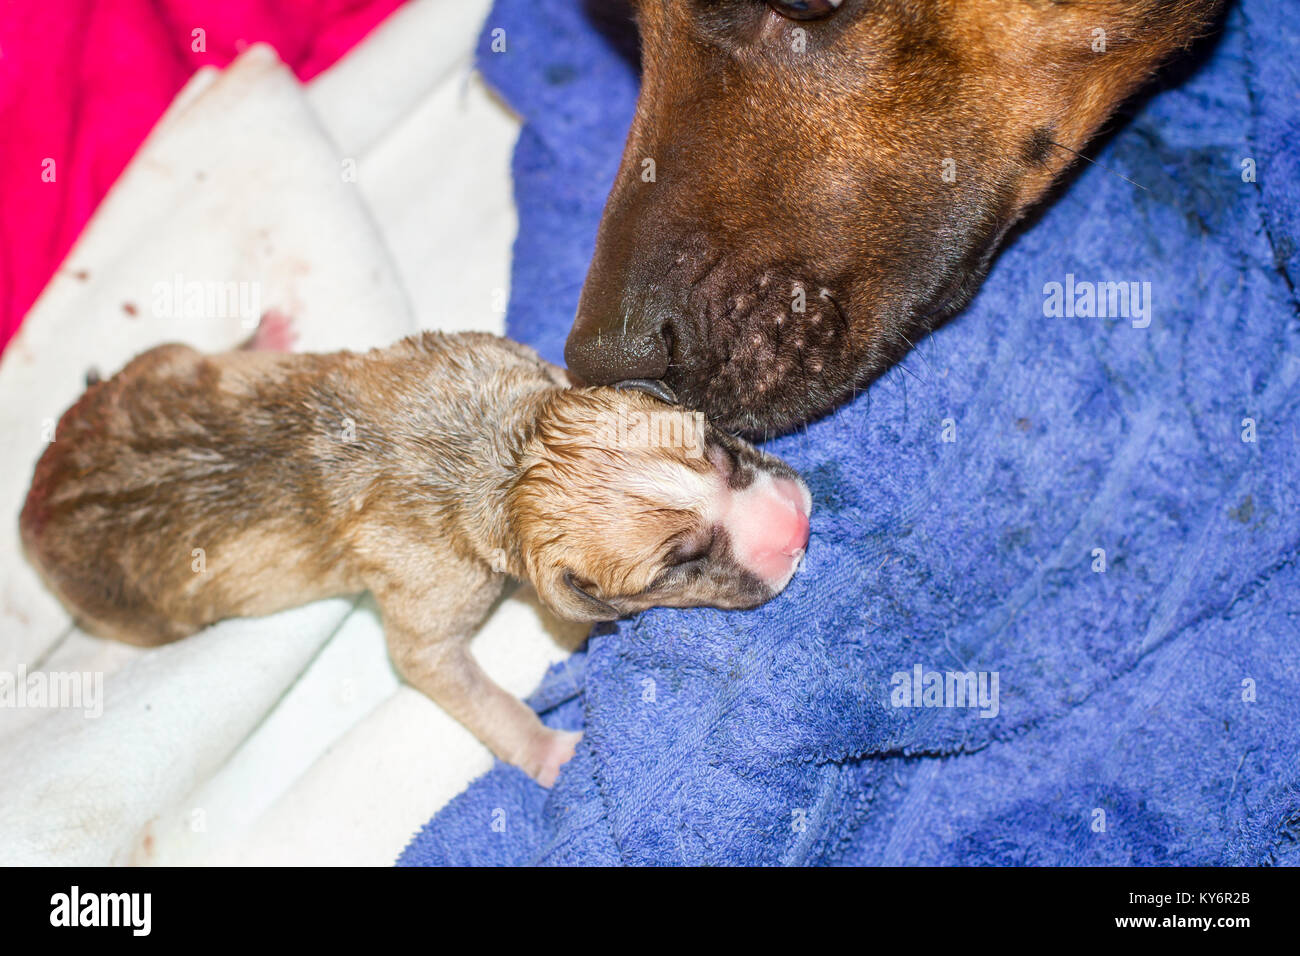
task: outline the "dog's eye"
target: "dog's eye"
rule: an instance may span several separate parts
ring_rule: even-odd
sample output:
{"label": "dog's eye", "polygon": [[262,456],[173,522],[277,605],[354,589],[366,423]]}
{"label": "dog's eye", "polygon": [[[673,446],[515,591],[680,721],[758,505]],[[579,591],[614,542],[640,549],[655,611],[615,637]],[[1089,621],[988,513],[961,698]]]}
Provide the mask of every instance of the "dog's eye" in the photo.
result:
{"label": "dog's eye", "polygon": [[844,0],[768,0],[769,6],[781,15],[794,20],[812,20],[824,18],[835,12],[842,4]]}

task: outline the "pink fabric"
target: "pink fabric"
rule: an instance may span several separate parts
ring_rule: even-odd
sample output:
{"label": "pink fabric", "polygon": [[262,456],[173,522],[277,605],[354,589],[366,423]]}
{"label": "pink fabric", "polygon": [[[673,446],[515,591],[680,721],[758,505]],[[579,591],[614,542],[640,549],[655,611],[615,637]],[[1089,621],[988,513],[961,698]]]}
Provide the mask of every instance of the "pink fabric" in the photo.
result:
{"label": "pink fabric", "polygon": [[[0,350],[7,344],[100,201],[194,69],[207,64],[224,65],[251,42],[269,42],[304,82],[329,66],[401,4],[403,0],[0,0]],[[43,179],[49,160],[54,162],[52,183]],[[204,30],[200,45],[193,31]]]}

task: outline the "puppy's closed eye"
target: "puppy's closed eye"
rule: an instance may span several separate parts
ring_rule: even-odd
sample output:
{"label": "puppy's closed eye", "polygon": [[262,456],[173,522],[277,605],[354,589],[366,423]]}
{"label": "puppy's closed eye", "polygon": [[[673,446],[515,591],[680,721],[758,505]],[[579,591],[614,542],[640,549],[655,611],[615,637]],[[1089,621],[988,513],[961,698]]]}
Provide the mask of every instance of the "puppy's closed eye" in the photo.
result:
{"label": "puppy's closed eye", "polygon": [[666,587],[688,574],[694,569],[700,569],[709,557],[716,541],[716,529],[710,528],[685,540],[673,548],[665,558],[663,569],[647,588],[647,592],[652,592]]}
{"label": "puppy's closed eye", "polygon": [[676,568],[706,558],[712,550],[716,535],[716,529],[709,529],[707,533],[695,536],[682,544],[669,555],[666,566]]}

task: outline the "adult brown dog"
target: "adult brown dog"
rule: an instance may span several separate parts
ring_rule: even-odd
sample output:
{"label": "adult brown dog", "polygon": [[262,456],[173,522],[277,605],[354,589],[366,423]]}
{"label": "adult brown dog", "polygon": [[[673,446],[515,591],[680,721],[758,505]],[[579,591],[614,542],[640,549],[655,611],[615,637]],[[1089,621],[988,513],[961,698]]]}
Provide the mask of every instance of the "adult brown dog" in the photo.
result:
{"label": "adult brown dog", "polygon": [[881,373],[923,335],[971,300],[1007,230],[1036,203],[1117,108],[1166,58],[1209,29],[1223,0],[635,0],[642,41],[643,86],[623,160],[600,225],[596,250],[565,353],[571,371],[591,384],[657,378],[727,428],[754,433],[782,430],[828,411]]}

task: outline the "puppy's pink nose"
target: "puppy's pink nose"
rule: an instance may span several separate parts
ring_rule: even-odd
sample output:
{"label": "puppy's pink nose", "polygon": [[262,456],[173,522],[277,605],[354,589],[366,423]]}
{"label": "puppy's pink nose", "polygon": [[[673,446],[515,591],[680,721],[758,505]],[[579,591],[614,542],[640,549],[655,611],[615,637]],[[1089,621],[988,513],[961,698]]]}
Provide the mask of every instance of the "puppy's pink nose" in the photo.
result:
{"label": "puppy's pink nose", "polygon": [[809,517],[803,489],[793,481],[780,477],[774,482],[776,494],[775,501],[771,501],[767,518],[770,522],[772,539],[780,553],[786,556],[794,556],[802,552],[806,547],[809,536]]}
{"label": "puppy's pink nose", "polygon": [[757,484],[739,495],[734,503],[732,535],[738,559],[752,572],[776,591],[785,586],[801,558],[808,542],[810,501],[807,491],[801,484],[786,478],[776,478],[769,482]]}

